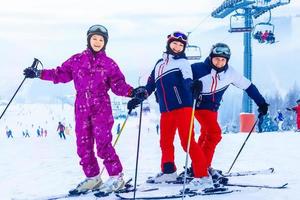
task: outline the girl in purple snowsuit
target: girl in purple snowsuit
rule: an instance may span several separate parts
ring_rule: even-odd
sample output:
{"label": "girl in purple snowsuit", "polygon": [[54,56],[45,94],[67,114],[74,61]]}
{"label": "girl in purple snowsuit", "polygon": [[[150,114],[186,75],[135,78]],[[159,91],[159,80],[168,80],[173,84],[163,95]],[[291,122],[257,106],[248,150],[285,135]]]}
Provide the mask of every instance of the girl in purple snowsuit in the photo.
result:
{"label": "girl in purple snowsuit", "polygon": [[[99,189],[106,192],[109,192],[117,190],[124,186],[124,182],[122,172],[122,166],[118,156],[112,144],[112,134],[111,130],[114,122],[112,114],[111,102],[108,93],[110,88],[115,95],[131,97],[134,89],[126,82],[124,76],[115,61],[107,56],[105,52],[105,48],[108,40],[108,33],[106,27],[99,25],[95,25],[90,27],[87,33],[87,43],[88,48],[82,52],[74,55],[57,68],[46,70],[47,69],[39,70],[30,67],[24,70],[24,75],[28,78],[34,78],[38,77],[43,80],[53,81],[53,83],[66,83],[73,80],[76,91],[75,110],[75,117],[76,127],[75,127],[77,142],[77,152],[80,158],[80,163],[87,178],[74,189],[69,192],[75,194],[87,192],[88,190]],[[96,143],[97,155],[102,159],[110,177],[104,184],[101,180],[99,166],[94,151],[94,143]]]}

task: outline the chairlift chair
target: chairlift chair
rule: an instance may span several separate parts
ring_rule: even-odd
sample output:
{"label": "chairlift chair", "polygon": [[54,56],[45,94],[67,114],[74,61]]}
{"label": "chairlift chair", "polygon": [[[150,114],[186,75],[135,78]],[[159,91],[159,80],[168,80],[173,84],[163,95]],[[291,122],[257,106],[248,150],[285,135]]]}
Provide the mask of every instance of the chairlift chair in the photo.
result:
{"label": "chairlift chair", "polygon": [[273,24],[269,22],[261,22],[255,25],[253,31],[254,33],[261,30],[265,31],[266,30],[270,30],[274,33],[275,28],[274,24]]}
{"label": "chairlift chair", "polygon": [[[269,22],[261,22],[257,24],[256,24],[253,29],[252,36],[253,38],[258,40],[261,44],[262,43],[265,41],[261,42],[260,41],[257,37],[256,35],[260,30],[263,34],[266,31],[270,32],[270,31],[274,34],[272,35],[276,34],[274,32],[275,28],[274,24],[273,24]],[[271,43],[271,44],[275,42],[275,40],[269,43]]]}
{"label": "chairlift chair", "polygon": [[187,45],[185,52],[188,60],[200,60],[201,58],[201,50],[199,46],[193,45]]}
{"label": "chairlift chair", "polygon": [[241,32],[251,32],[253,27],[245,27],[245,19],[244,15],[240,13],[236,13],[236,14],[230,16],[230,29],[228,30],[230,33]]}

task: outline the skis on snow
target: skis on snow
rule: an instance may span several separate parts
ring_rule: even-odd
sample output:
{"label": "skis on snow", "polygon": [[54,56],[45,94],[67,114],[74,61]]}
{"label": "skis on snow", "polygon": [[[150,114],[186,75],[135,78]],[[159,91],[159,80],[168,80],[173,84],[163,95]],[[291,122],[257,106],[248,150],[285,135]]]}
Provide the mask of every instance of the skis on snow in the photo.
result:
{"label": "skis on snow", "polygon": [[[212,189],[207,189],[202,192],[192,191],[186,191],[184,195],[186,197],[204,196],[211,195],[219,195],[231,193],[236,192],[242,192],[242,190],[232,189],[228,188],[232,186],[235,187],[253,188],[264,189],[262,188],[271,189],[283,189],[287,188],[288,183],[287,183],[280,185],[265,185],[245,184],[238,184],[230,183],[221,187],[217,187]],[[171,199],[182,198],[183,196],[182,192],[177,193],[173,194],[160,194],[160,192],[157,193],[148,193],[145,189],[145,193],[138,193],[135,199]],[[129,191],[125,193],[124,192],[116,193],[115,194],[118,198],[123,199],[132,199],[133,197],[133,191],[131,192]],[[155,189],[153,190],[158,190],[160,191],[161,187],[155,187]],[[149,187],[148,191],[154,191],[150,188]],[[139,188],[136,189],[139,190]],[[174,189],[171,190],[174,191]]]}
{"label": "skis on snow", "polygon": [[[281,184],[277,185],[267,185],[236,183],[225,183],[222,187],[218,186],[213,189],[203,191],[203,192],[190,191],[186,191],[184,195],[191,197],[196,196],[212,195],[225,194],[240,191],[235,189],[229,189],[229,187],[257,188],[262,189],[264,188],[269,189],[284,189],[288,187],[288,183]],[[146,184],[139,185],[136,189],[140,194],[135,199],[163,199],[182,198],[183,194],[179,192],[174,194],[160,194],[161,188],[159,183],[157,184],[146,183]],[[32,200],[53,200],[64,199],[89,195],[100,198],[102,197],[106,197],[112,194],[114,192],[108,193],[104,193],[96,190],[94,191],[88,191],[84,193],[80,193],[75,195],[70,194],[66,194],[56,195],[38,198]],[[263,174],[270,174],[274,173],[274,168],[268,168],[268,169],[245,171],[233,172],[224,175],[224,177],[247,176]],[[133,179],[129,179],[126,183],[124,188],[114,194],[119,198],[122,199],[132,199],[133,187],[130,183]],[[173,185],[183,184],[180,178],[176,181],[172,182],[168,182],[167,186],[168,185]],[[156,189],[160,192],[155,193]],[[175,187],[172,191],[176,191]],[[192,179],[190,176],[188,179]]]}
{"label": "skis on snow", "polygon": [[[183,194],[179,192],[178,194],[173,194],[163,195],[159,194],[155,195],[156,194],[146,195],[138,195],[134,198],[137,199],[173,199],[185,197],[203,196],[210,195],[218,195],[231,193],[235,191],[240,191],[238,190],[230,190],[227,188],[222,187],[220,188],[207,189],[202,192],[192,191],[187,191]],[[132,194],[117,193],[115,194],[118,198],[123,199],[133,199]]]}

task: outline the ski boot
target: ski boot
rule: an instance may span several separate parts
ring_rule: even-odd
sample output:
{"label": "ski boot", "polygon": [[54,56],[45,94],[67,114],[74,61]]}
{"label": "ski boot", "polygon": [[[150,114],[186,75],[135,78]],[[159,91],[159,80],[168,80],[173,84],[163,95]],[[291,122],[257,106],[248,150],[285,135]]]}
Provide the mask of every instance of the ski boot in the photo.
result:
{"label": "ski boot", "polygon": [[150,183],[163,183],[177,181],[177,178],[178,176],[176,171],[172,173],[165,173],[161,172],[157,174],[157,175],[153,177],[149,177],[147,181],[145,182]]}
{"label": "ski boot", "polygon": [[85,179],[85,180],[78,184],[76,188],[70,191],[69,192],[70,195],[78,195],[87,193],[90,190],[94,190],[98,188],[103,184],[100,174],[94,177],[90,177]]}

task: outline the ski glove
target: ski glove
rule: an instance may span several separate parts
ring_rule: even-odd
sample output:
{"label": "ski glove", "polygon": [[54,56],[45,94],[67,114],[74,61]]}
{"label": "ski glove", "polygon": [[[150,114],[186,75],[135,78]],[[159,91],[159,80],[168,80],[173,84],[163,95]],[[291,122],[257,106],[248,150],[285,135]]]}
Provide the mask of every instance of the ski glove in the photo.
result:
{"label": "ski glove", "polygon": [[134,89],[133,90],[131,95],[130,96],[130,97],[137,98],[143,101],[143,100],[147,99],[148,95],[148,93],[145,86],[142,86],[138,87]]}
{"label": "ski glove", "polygon": [[38,68],[29,67],[25,69],[24,69],[23,73],[26,78],[39,78],[41,74],[41,70],[36,69]]}
{"label": "ski glove", "polygon": [[203,86],[202,81],[198,80],[194,80],[191,85],[191,88],[193,96],[194,99],[198,99],[198,98],[200,95],[203,89]]}
{"label": "ski glove", "polygon": [[127,108],[128,110],[132,110],[136,108],[136,107],[142,102],[144,101],[138,98],[132,98],[134,99],[129,100],[127,104]]}
{"label": "ski glove", "polygon": [[269,104],[265,103],[262,104],[257,107],[259,107],[258,110],[259,114],[263,116],[267,114],[268,110],[268,108]]}

